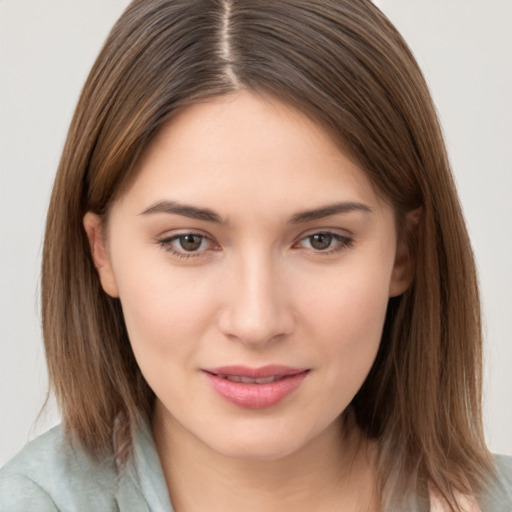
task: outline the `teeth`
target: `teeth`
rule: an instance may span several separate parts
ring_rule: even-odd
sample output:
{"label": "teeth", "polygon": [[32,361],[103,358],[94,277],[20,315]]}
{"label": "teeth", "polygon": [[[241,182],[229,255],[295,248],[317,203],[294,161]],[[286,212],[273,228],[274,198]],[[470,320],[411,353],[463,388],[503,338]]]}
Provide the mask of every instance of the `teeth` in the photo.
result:
{"label": "teeth", "polygon": [[273,382],[283,377],[276,376],[272,376],[264,378],[253,378],[241,376],[229,375],[218,374],[218,377],[220,377],[230,381],[239,383],[256,384],[264,384]]}
{"label": "teeth", "polygon": [[276,380],[278,380],[278,377],[274,376],[270,376],[272,377],[263,378],[259,378],[255,379],[256,383],[259,384],[263,384],[273,382]]}

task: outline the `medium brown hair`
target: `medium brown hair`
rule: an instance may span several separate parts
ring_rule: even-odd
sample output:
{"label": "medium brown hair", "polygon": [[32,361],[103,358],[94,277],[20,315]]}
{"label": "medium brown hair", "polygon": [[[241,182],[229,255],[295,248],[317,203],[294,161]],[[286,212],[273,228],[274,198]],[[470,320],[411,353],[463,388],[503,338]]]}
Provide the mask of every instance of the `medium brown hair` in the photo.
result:
{"label": "medium brown hair", "polygon": [[[42,286],[43,329],[50,378],[67,432],[97,456],[129,446],[138,420],[151,418],[154,396],[140,372],[132,352],[119,301],[103,293],[81,221],[87,210],[107,216],[111,203],[131,181],[136,159],[160,128],[185,106],[243,89],[272,95],[300,109],[330,132],[370,178],[379,192],[392,204],[400,222],[410,210],[422,208],[418,230],[408,238],[417,259],[413,286],[401,296],[390,300],[380,350],[367,379],[350,406],[362,431],[379,442],[378,470],[385,503],[397,502],[411,496],[426,499],[430,485],[456,510],[455,492],[479,494],[492,470],[484,440],[481,419],[481,328],[475,265],[435,111],[425,81],[407,45],[386,17],[368,0],[134,0],[114,26],[85,84],[71,126],[58,170],[48,213],[43,259]],[[116,420],[118,445],[112,446]]]}

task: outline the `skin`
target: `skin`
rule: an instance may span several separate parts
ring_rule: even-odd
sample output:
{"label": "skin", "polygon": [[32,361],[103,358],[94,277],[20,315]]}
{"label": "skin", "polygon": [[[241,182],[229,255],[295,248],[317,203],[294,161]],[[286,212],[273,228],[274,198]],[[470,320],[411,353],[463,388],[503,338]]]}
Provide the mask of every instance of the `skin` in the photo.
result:
{"label": "skin", "polygon": [[[350,419],[344,424],[342,414],[363,382],[377,353],[389,297],[401,294],[409,286],[411,259],[397,236],[393,209],[377,195],[364,172],[348,159],[321,128],[298,111],[270,98],[242,92],[187,108],[159,132],[140,158],[134,182],[112,207],[106,227],[94,213],[87,214],[83,220],[104,291],[120,298],[134,354],[146,379],[157,396],[153,432],[172,500],[177,511],[214,510],[374,510],[376,503],[372,448],[362,439]],[[277,405],[261,410],[244,409],[230,403],[213,391],[201,369],[234,364],[257,367],[275,363],[310,370],[299,388]],[[221,223],[166,211],[161,202],[176,202],[215,212]],[[298,213],[340,203],[360,206],[319,218],[297,218]],[[196,234],[195,244],[182,246],[185,234]]]}

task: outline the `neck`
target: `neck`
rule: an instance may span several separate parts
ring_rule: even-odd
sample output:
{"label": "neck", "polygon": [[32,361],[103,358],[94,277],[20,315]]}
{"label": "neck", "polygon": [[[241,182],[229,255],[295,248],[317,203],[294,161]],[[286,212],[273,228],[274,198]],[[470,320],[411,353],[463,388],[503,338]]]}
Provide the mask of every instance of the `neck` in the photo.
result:
{"label": "neck", "polygon": [[373,467],[373,449],[362,437],[354,424],[342,425],[341,419],[330,427],[328,431],[293,453],[274,460],[249,460],[227,457],[205,445],[174,421],[164,419],[157,410],[153,423],[155,441],[175,512],[218,511],[226,512],[243,510],[249,512],[265,510],[270,512],[305,511],[368,511],[377,510],[376,483]]}

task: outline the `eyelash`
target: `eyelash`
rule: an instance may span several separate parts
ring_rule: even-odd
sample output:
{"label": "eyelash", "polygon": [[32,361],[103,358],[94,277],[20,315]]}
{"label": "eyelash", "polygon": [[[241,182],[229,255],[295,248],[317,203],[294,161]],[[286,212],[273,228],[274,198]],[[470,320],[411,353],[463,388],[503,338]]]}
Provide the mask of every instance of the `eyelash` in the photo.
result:
{"label": "eyelash", "polygon": [[[297,249],[299,244],[307,240],[311,240],[313,237],[322,235],[330,237],[332,242],[335,242],[335,247],[325,250],[306,248],[304,249],[316,255],[325,256],[339,252],[352,246],[353,244],[353,239],[330,231],[318,231],[302,237],[292,246]],[[186,232],[159,240],[158,243],[163,249],[180,259],[188,259],[203,256],[206,249],[202,251],[188,251],[182,252],[174,248],[173,244],[186,236],[194,236],[201,237],[201,246],[205,240],[212,244],[216,245],[212,239],[203,234],[192,232]]]}
{"label": "eyelash", "polygon": [[316,236],[326,236],[331,237],[331,242],[335,243],[333,247],[326,250],[314,249],[307,249],[308,251],[318,255],[325,256],[335,253],[339,252],[352,246],[353,244],[353,239],[347,236],[342,235],[329,231],[319,231],[307,235],[301,238],[298,242],[294,244],[294,247],[306,240],[310,240]]}
{"label": "eyelash", "polygon": [[205,240],[211,243],[211,244],[215,244],[210,238],[203,234],[195,232],[186,232],[166,238],[158,241],[163,249],[169,252],[174,256],[180,259],[186,259],[203,256],[204,251],[194,251],[182,252],[177,250],[173,247],[173,243],[179,241],[179,239],[189,236],[194,236],[201,237],[201,246]]}

